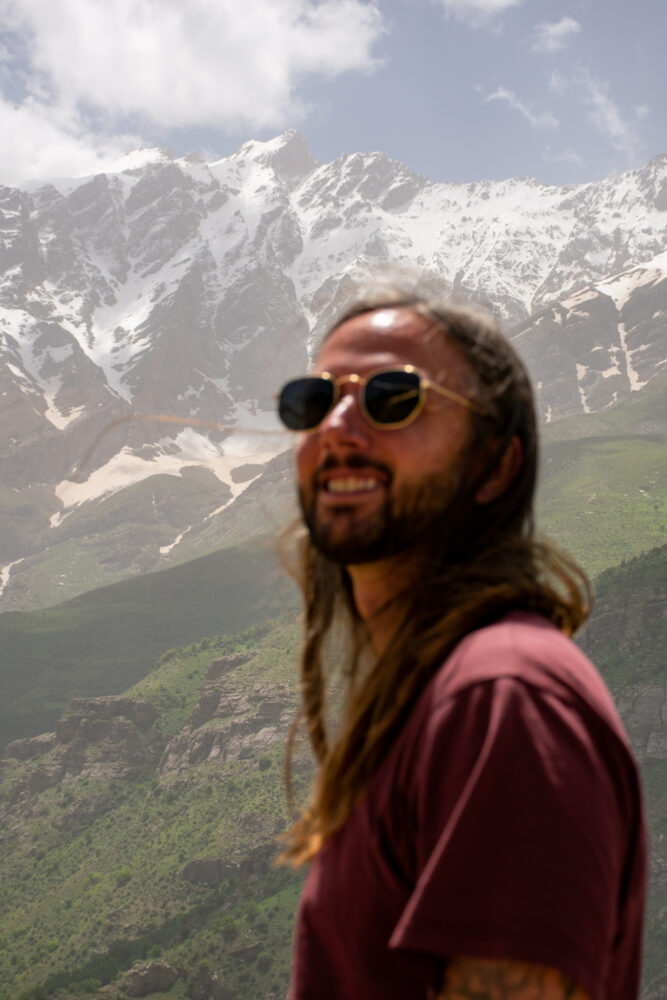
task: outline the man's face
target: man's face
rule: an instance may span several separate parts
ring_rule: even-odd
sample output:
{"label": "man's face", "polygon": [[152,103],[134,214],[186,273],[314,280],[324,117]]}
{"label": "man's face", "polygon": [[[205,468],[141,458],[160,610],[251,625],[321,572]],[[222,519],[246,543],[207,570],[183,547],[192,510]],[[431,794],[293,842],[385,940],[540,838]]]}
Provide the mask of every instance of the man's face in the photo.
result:
{"label": "man's face", "polygon": [[[314,545],[327,557],[344,564],[368,563],[388,558],[429,540],[459,491],[468,461],[471,436],[471,413],[466,407],[427,389],[424,407],[412,424],[394,429],[375,428],[365,419],[359,404],[359,387],[351,382],[342,384],[338,402],[314,432],[301,435],[297,450],[297,470],[301,508]],[[420,316],[405,308],[380,310],[358,316],[337,328],[323,345],[313,372],[327,372],[336,377],[352,374],[364,376],[379,369],[412,365],[428,378],[464,396],[470,396],[475,379],[467,362],[455,346]]]}

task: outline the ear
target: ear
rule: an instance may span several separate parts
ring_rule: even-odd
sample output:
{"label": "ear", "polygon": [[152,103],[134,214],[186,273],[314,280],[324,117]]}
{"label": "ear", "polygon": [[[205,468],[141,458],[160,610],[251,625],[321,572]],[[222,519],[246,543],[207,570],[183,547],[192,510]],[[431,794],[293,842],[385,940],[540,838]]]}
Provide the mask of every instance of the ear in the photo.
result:
{"label": "ear", "polygon": [[481,505],[491,503],[503,494],[512,482],[520,470],[523,462],[523,449],[520,439],[515,435],[510,441],[506,449],[488,478],[475,494],[475,502]]}

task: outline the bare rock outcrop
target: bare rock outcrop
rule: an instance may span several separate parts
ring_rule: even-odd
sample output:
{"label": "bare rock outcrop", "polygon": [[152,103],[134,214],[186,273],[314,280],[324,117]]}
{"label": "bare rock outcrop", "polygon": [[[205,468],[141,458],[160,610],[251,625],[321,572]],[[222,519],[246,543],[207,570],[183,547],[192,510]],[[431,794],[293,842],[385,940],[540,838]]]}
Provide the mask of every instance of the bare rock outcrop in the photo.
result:
{"label": "bare rock outcrop", "polygon": [[109,719],[123,717],[133,722],[136,727],[143,731],[147,730],[153,725],[159,714],[153,705],[142,699],[133,698],[126,696],[106,696],[94,698],[82,698],[74,699],[70,706],[68,717],[76,717]]}
{"label": "bare rock outcrop", "polygon": [[25,761],[38,756],[43,757],[15,782],[9,799],[14,803],[24,796],[38,794],[74,777],[85,777],[93,779],[116,778],[124,779],[136,776],[157,763],[164,747],[164,739],[150,730],[159,712],[147,702],[129,697],[103,697],[87,699],[75,699],[66,714],[59,720],[55,733],[9,743],[4,757]]}
{"label": "bare rock outcrop", "polygon": [[168,992],[178,980],[178,971],[168,963],[159,961],[154,962],[145,962],[137,964],[127,973],[122,982],[122,988],[125,994],[130,997],[143,997],[158,992]]}
{"label": "bare rock outcrop", "polygon": [[283,824],[273,822],[268,830],[263,828],[260,843],[253,850],[247,850],[237,861],[218,858],[205,858],[195,859],[187,863],[179,873],[179,877],[185,881],[196,884],[218,885],[226,880],[233,880],[243,884],[267,873],[275,862],[278,852],[274,837],[283,828]]}
{"label": "bare rock outcrop", "polygon": [[192,768],[207,761],[216,761],[222,764],[232,760],[247,759],[268,748],[278,739],[283,739],[293,713],[294,695],[284,684],[257,684],[249,692],[243,689],[233,675],[233,668],[248,660],[252,654],[240,654],[215,660],[209,670],[201,689],[199,698],[185,726],[166,746],[158,767],[158,776],[170,780],[181,778]]}
{"label": "bare rock outcrop", "polygon": [[641,763],[663,761],[667,759],[667,729],[665,725],[667,718],[667,684],[653,684],[651,685],[632,686],[623,690],[616,698],[619,711],[638,759]]}
{"label": "bare rock outcrop", "polygon": [[237,866],[218,858],[202,858],[188,862],[179,873],[181,879],[190,883],[197,884],[218,885],[224,881],[232,875],[236,874]]}
{"label": "bare rock outcrop", "polygon": [[20,761],[24,761],[43,754],[52,749],[56,744],[56,733],[46,733],[34,737],[19,739],[13,741],[8,744],[4,753],[5,758],[15,759]]}
{"label": "bare rock outcrop", "polygon": [[194,980],[190,986],[188,995],[191,1000],[227,1000],[233,995],[226,988],[219,973],[212,973],[214,974],[200,977]]}

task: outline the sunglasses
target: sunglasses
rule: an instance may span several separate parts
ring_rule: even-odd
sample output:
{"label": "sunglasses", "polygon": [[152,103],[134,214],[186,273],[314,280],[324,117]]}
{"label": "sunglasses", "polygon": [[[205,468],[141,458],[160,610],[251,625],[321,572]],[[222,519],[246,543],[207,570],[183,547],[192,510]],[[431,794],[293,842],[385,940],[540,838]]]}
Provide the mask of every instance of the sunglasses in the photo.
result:
{"label": "sunglasses", "polygon": [[365,377],[354,373],[334,377],[327,372],[314,376],[306,376],[289,381],[277,396],[279,417],[285,426],[291,431],[315,431],[340,399],[340,386],[346,383],[356,384],[359,388],[359,404],[366,420],[374,427],[381,429],[393,429],[403,427],[415,420],[424,406],[427,390],[431,390],[484,416],[486,412],[478,404],[428,379],[412,366],[407,366],[377,371]]}

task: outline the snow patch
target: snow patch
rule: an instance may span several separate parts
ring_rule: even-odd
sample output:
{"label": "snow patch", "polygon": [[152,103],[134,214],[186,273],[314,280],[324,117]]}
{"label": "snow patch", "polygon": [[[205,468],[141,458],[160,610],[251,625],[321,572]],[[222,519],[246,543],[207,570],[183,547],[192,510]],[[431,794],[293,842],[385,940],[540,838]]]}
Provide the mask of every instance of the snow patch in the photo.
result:
{"label": "snow patch", "polygon": [[577,378],[579,395],[583,410],[586,413],[590,413],[591,410],[587,402],[586,394],[582,385],[582,382],[589,370],[587,366],[577,363],[576,366]]}
{"label": "snow patch", "polygon": [[187,533],[191,530],[192,526],[188,526],[184,531],[177,535],[174,541],[168,545],[159,547],[160,554],[165,555],[167,554],[180,543]]}
{"label": "snow patch", "polygon": [[49,519],[49,523],[50,527],[55,528],[59,527],[63,520],[67,517],[69,512],[61,510],[57,510]]}
{"label": "snow patch", "polygon": [[268,424],[269,414],[256,414],[257,429],[245,427],[243,433],[226,439],[223,446],[214,443],[193,428],[185,428],[174,438],[165,438],[155,444],[157,448],[163,447],[165,451],[150,459],[144,459],[126,447],[110,459],[106,465],[96,470],[83,483],[65,479],[55,487],[55,494],[66,509],[111,494],[157,474],[180,476],[184,467],[196,465],[206,467],[222,482],[231,487],[233,500],[248,484],[236,484],[231,481],[232,472],[239,466],[249,463],[264,464],[287,449],[291,437],[285,432],[256,433],[260,426]]}
{"label": "snow patch", "polygon": [[596,299],[599,294],[597,290],[588,288],[564,300],[561,304],[566,308],[574,312],[580,306],[589,301]]}
{"label": "snow patch", "polygon": [[55,400],[62,387],[62,378],[58,372],[47,374],[50,366],[57,366],[67,360],[73,354],[73,345],[68,344],[40,349],[34,346],[39,333],[37,322],[26,314],[26,321],[22,328],[22,336],[18,344],[22,369],[7,360],[6,365],[15,377],[23,382],[22,391],[41,391],[46,405],[44,415],[56,428],[63,429],[84,411],[84,405],[74,408],[65,413],[55,405]]}
{"label": "snow patch", "polygon": [[24,557],[22,557],[0,568],[0,597],[1,597],[9,581],[10,575],[13,567],[19,564],[23,561]]}
{"label": "snow patch", "polygon": [[638,374],[634,368],[632,362],[632,355],[637,352],[632,351],[628,348],[627,341],[627,333],[625,324],[619,322],[618,327],[619,337],[622,349],[625,355],[627,372],[630,383],[631,390],[636,391],[644,387],[648,381],[641,381]]}
{"label": "snow patch", "polygon": [[653,257],[650,263],[644,266],[634,267],[598,283],[598,289],[612,299],[620,312],[632,294],[641,287],[652,284],[667,278],[667,250]]}
{"label": "snow patch", "polygon": [[66,415],[56,407],[53,402],[53,398],[46,397],[47,405],[44,415],[55,427],[61,430],[83,413],[85,409],[83,405],[72,409]]}
{"label": "snow patch", "polygon": [[14,376],[23,380],[24,381],[28,381],[26,374],[22,371],[16,366],[10,362],[6,362],[6,367],[11,371]]}

